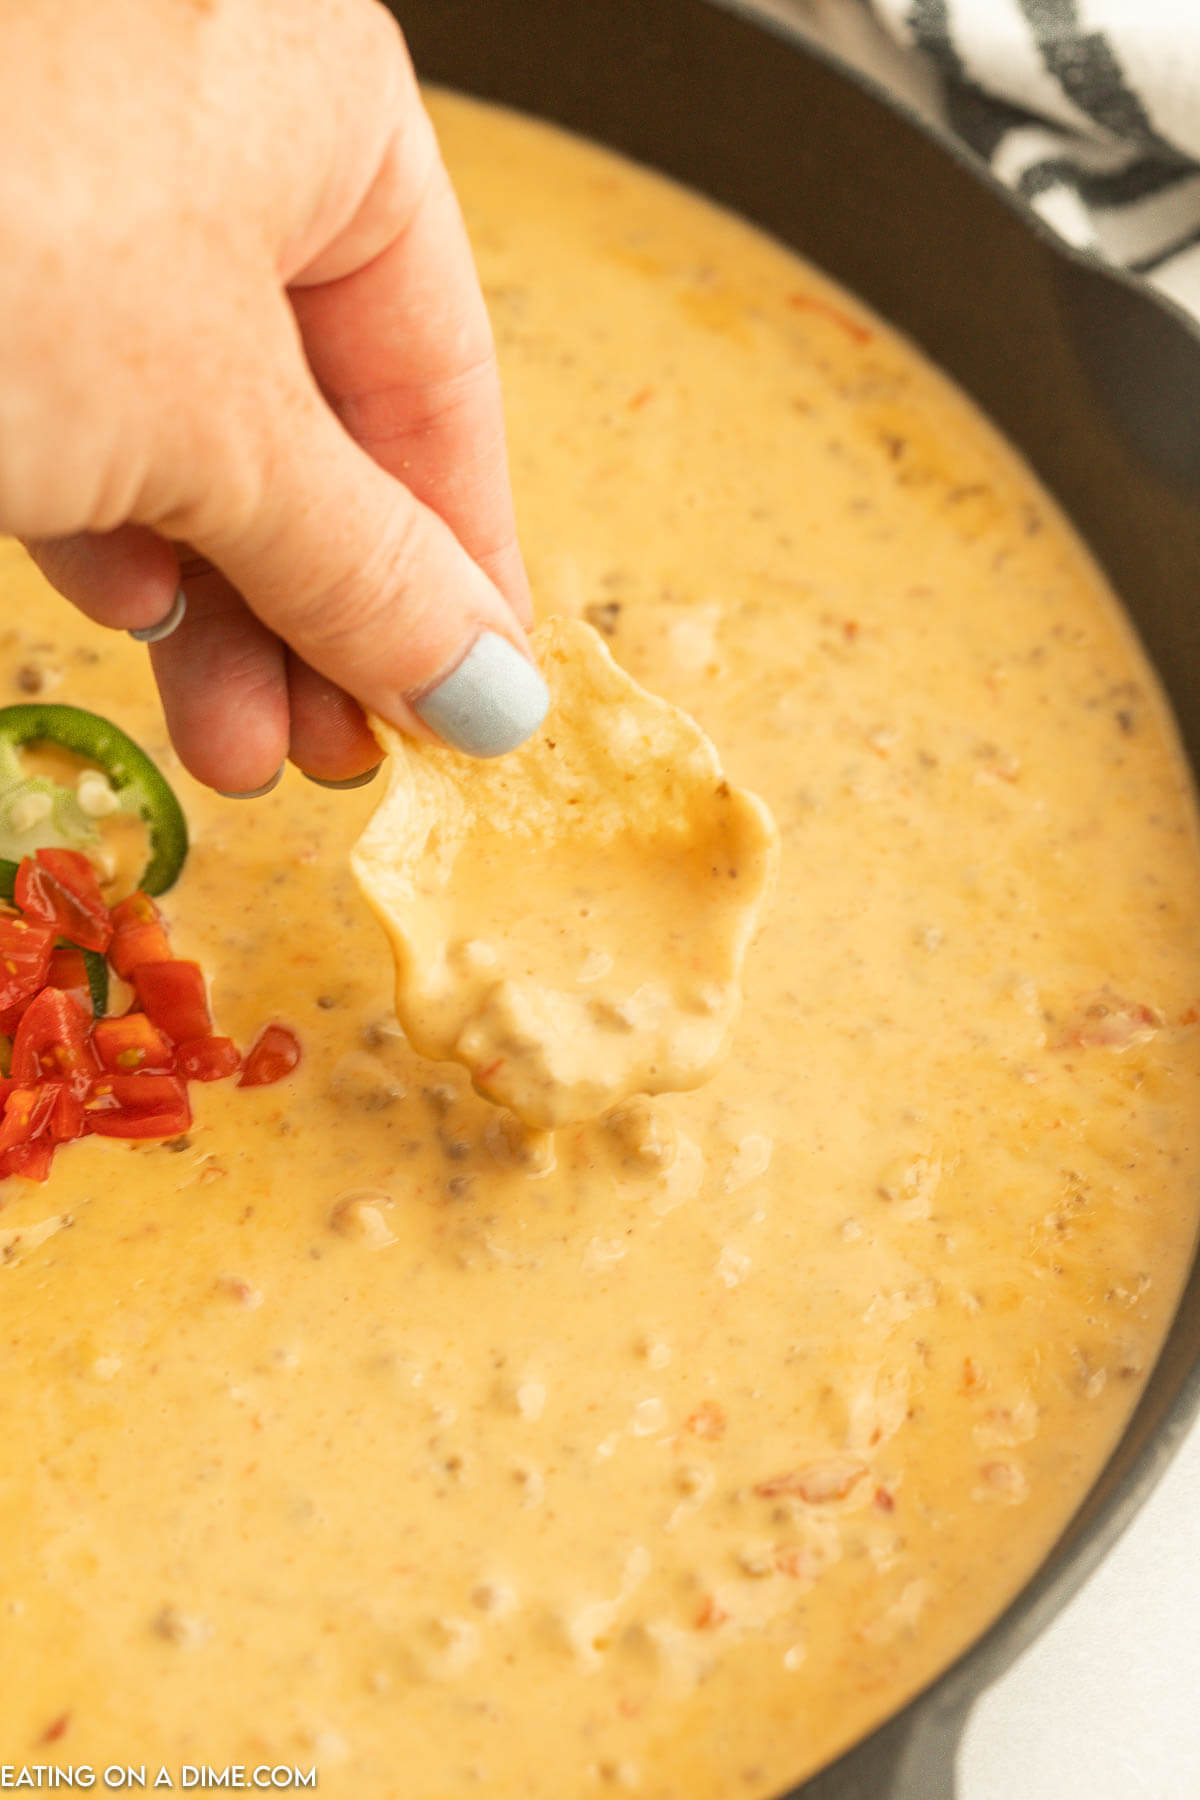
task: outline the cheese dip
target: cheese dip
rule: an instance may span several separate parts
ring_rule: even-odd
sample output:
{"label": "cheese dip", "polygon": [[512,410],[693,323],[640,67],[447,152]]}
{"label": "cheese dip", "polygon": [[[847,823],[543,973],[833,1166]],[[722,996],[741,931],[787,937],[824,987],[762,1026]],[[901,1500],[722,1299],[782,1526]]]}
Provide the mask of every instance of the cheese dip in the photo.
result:
{"label": "cheese dip", "polygon": [[[69,1764],[316,1766],[325,1800],[582,1800],[625,1791],[652,1800],[768,1800],[897,1708],[992,1620],[1045,1554],[1109,1453],[1156,1354],[1193,1248],[1200,1177],[1200,862],[1189,782],[1157,684],[1094,565],[1026,470],[957,391],[854,301],[747,226],[600,151],[481,105],[440,97],[435,114],[463,198],[501,346],[522,534],[541,611],[588,619],[638,681],[690,712],[718,747],[729,779],[764,796],[783,840],[775,903],[745,966],[745,1006],[724,1066],[694,1093],[628,1100],[598,1120],[532,1136],[471,1091],[464,1070],[419,1060],[394,1023],[390,950],[347,870],[374,795],[324,793],[290,772],[272,797],[240,805],[199,790],[173,763],[141,650],[55,601],[15,548],[0,552],[0,695],[44,694],[113,716],[176,780],[195,841],[182,879],[165,900],[175,950],[209,970],[216,1028],[246,1043],[269,1017],[296,1029],[304,1061],[275,1088],[195,1087],[195,1128],[170,1143],[67,1145],[45,1187],[9,1181],[0,1213],[0,1761]],[[529,915],[556,931],[569,901],[535,861],[520,868]]]}

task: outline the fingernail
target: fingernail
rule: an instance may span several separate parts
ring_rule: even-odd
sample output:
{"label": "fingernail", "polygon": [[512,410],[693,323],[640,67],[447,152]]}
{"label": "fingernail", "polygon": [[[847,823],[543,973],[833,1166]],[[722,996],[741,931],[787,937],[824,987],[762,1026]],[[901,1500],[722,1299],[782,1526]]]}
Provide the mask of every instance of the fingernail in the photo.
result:
{"label": "fingernail", "polygon": [[177,592],[170,610],[164,618],[157,623],[144,627],[132,629],[127,633],[135,641],[148,644],[159,642],[173,633],[181,623],[187,610],[187,598],[182,586]]}
{"label": "fingernail", "polygon": [[278,785],[282,777],[285,765],[281,764],[279,768],[269,780],[255,789],[239,791],[217,790],[221,797],[239,800],[249,800],[264,797],[273,791]]}
{"label": "fingernail", "polygon": [[317,777],[306,771],[302,771],[308,781],[323,788],[334,791],[347,791],[362,787],[372,782],[378,774],[382,764],[380,763],[359,775],[341,779],[329,779]]}
{"label": "fingernail", "polygon": [[413,703],[413,710],[447,745],[480,758],[500,756],[526,741],[541,724],[549,708],[549,692],[539,671],[506,639],[488,630],[479,636],[460,664],[434,688]]}

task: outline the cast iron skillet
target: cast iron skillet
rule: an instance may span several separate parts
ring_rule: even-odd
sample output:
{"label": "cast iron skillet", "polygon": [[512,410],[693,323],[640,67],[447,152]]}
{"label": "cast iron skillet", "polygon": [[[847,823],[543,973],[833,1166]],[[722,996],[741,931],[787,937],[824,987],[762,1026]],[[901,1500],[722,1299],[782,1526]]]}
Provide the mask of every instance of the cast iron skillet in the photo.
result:
{"label": "cast iron skillet", "polygon": [[[1024,453],[1087,539],[1131,613],[1171,695],[1193,765],[1200,768],[1200,337],[1185,319],[1137,285],[1062,247],[977,166],[858,78],[776,26],[702,0],[392,0],[422,75],[554,120],[672,174],[756,221],[809,257],[911,336],[975,398]],[[788,1798],[802,1800],[953,1800],[955,1750],[970,1704],[1067,1601],[1143,1502],[1200,1405],[1200,1259],[1149,1384],[1111,1460],[1037,1575],[981,1640],[911,1703]]]}

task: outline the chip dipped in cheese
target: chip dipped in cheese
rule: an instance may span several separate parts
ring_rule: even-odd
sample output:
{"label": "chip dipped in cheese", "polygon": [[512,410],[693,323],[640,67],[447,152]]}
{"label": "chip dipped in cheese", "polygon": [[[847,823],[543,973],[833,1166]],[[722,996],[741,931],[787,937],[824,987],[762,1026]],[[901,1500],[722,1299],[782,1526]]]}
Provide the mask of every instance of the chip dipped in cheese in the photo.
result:
{"label": "chip dipped in cheese", "polygon": [[694,1088],[717,1063],[740,1005],[740,971],[777,863],[777,835],[763,802],[726,782],[713,744],[688,715],[638,686],[614,661],[589,625],[555,618],[538,629],[532,640],[553,698],[546,724],[530,742],[496,762],[480,762],[405,737],[377,719],[371,722],[391,761],[386,795],[352,854],[354,873],[389,935],[396,958],[396,1013],[413,1046],[428,1057],[464,1063],[477,1089],[535,1128],[554,1128],[596,1115],[629,1095]]}

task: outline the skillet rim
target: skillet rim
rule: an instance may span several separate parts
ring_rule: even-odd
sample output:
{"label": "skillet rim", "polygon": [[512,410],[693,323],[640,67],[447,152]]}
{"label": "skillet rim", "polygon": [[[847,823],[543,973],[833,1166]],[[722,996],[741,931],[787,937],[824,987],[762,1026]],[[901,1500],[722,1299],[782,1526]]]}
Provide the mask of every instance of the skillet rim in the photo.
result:
{"label": "skillet rim", "polygon": [[692,0],[736,17],[752,27],[769,33],[823,65],[828,72],[854,86],[933,141],[967,176],[999,198],[1045,248],[1089,273],[1103,276],[1114,286],[1168,314],[1193,339],[1200,355],[1200,318],[1144,276],[1136,274],[1086,246],[1077,245],[1054,230],[1028,201],[996,176],[990,165],[946,124],[926,114],[867,71],[859,68],[803,29],[762,8],[755,0]]}

